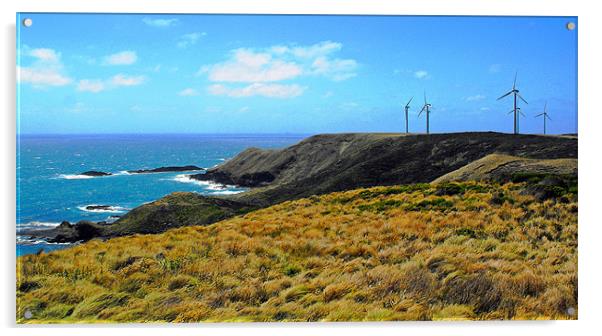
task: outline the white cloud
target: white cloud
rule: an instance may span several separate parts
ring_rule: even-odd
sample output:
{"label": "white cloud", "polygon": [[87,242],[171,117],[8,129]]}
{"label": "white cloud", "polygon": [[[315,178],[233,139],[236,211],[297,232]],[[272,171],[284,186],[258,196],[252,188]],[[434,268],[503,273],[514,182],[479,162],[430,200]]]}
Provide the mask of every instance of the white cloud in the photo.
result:
{"label": "white cloud", "polygon": [[148,17],[144,17],[142,21],[146,24],[153,27],[161,27],[159,28],[165,27],[169,27],[177,23],[178,19],[173,18],[169,19],[152,19]]}
{"label": "white cloud", "polygon": [[134,86],[142,84],[147,79],[143,76],[131,76],[122,74],[118,74],[106,80],[96,79],[83,79],[78,82],[77,90],[83,92],[99,93],[106,90],[113,89],[124,86]]}
{"label": "white cloud", "polygon": [[145,77],[143,76],[130,76],[122,74],[118,74],[114,76],[113,76],[111,80],[111,83],[116,86],[136,86],[141,84],[145,81]]}
{"label": "white cloud", "polygon": [[427,71],[423,70],[419,70],[414,72],[414,77],[418,79],[425,79],[429,78],[429,73]]}
{"label": "white cloud", "polygon": [[295,78],[302,73],[302,69],[299,65],[292,62],[288,62],[278,59],[273,59],[269,53],[257,53],[247,49],[238,49],[233,51],[231,59],[225,62],[202,68],[200,73],[207,72],[210,80],[216,82],[244,82],[248,83],[267,82],[272,82]]}
{"label": "white cloud", "polygon": [[185,48],[191,45],[193,45],[197,43],[197,42],[201,37],[206,35],[206,33],[202,33],[194,32],[196,33],[192,33],[181,35],[177,43],[177,47],[181,48]]}
{"label": "white cloud", "polygon": [[39,49],[34,49],[29,52],[29,56],[31,56],[39,59],[40,60],[48,62],[58,62],[59,60],[59,56],[53,49],[43,48],[37,48]]}
{"label": "white cloud", "polygon": [[291,52],[296,56],[302,58],[311,58],[322,57],[342,49],[342,44],[340,43],[329,41],[324,41],[310,46],[300,47],[296,47],[292,48]]}
{"label": "white cloud", "polygon": [[63,86],[68,84],[72,81],[70,78],[65,76],[55,69],[43,69],[32,67],[18,67],[17,70],[18,81],[22,83],[27,83],[31,84],[36,87],[53,86]]}
{"label": "white cloud", "polygon": [[105,90],[106,86],[104,82],[100,80],[94,80],[84,79],[79,81],[77,88],[78,91],[97,93],[102,91]]}
{"label": "white cloud", "polygon": [[198,93],[195,89],[189,88],[185,88],[187,89],[184,89],[177,94],[180,96],[197,96],[198,94]]}
{"label": "white cloud", "polygon": [[269,48],[268,51],[274,54],[280,55],[289,54],[297,58],[313,59],[313,58],[325,56],[338,51],[342,50],[342,44],[337,42],[328,41],[324,41],[313,45],[305,46],[294,46],[276,45]]}
{"label": "white cloud", "polygon": [[109,65],[130,65],[136,62],[137,60],[137,56],[135,52],[133,51],[123,51],[110,55],[106,56],[104,59],[104,64]]}
{"label": "white cloud", "polygon": [[466,101],[470,102],[473,101],[478,101],[482,100],[486,98],[486,96],[479,94],[475,95],[466,97]]}
{"label": "white cloud", "polygon": [[343,60],[345,59],[335,59],[331,60],[324,56],[321,56],[314,60],[311,67],[313,74],[323,75],[335,81],[340,81],[348,79],[356,76],[357,75],[354,71],[357,67],[357,62],[352,59]]}
{"label": "white cloud", "polygon": [[32,85],[33,87],[40,88],[51,86],[63,86],[72,82],[72,79],[65,75],[63,69],[63,65],[60,60],[60,53],[57,53],[54,49],[42,48],[34,49],[24,48],[23,56],[31,57],[34,58],[34,62],[30,65],[25,67],[21,66],[17,66],[17,81],[20,83],[26,83]]}
{"label": "white cloud", "polygon": [[208,87],[208,91],[213,94],[237,97],[244,97],[258,95],[277,98],[292,97],[302,94],[305,88],[297,84],[268,85],[264,83],[288,81],[304,76],[324,77],[334,81],[341,81],[357,76],[356,70],[358,66],[357,60],[335,58],[331,55],[342,50],[342,44],[330,41],[326,41],[315,44],[306,46],[286,45],[276,45],[259,50],[246,48],[232,50],[228,59],[222,62],[203,66],[198,70],[197,75],[206,75],[211,82],[222,83],[249,83],[246,87],[230,88],[221,84],[216,84]]}
{"label": "white cloud", "polygon": [[491,109],[488,107],[481,107],[480,110],[483,111],[488,111]]}
{"label": "white cloud", "polygon": [[300,95],[304,92],[305,88],[295,84],[285,85],[279,84],[253,83],[245,87],[233,88],[225,86],[221,84],[213,84],[208,87],[208,92],[213,95],[223,95],[236,98],[256,96],[260,96],[272,98],[292,98]]}
{"label": "white cloud", "polygon": [[239,112],[243,112],[242,113],[249,111],[250,108],[247,106],[243,106],[245,107],[241,107],[239,110]]}

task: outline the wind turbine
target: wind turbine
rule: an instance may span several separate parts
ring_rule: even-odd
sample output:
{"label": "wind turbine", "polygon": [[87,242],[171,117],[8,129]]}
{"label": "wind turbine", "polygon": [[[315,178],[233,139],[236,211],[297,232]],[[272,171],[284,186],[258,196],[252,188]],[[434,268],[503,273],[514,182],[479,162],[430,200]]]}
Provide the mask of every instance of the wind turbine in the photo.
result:
{"label": "wind turbine", "polygon": [[[517,132],[520,132],[520,116],[526,117],[526,115],[522,112],[521,107],[517,107],[517,113],[516,128]],[[509,114],[514,112],[514,110],[511,110],[507,113]]]}
{"label": "wind turbine", "polygon": [[426,112],[426,133],[429,134],[429,120],[430,110],[432,107],[432,105],[431,104],[427,102],[426,93],[424,93],[424,104],[418,116],[420,116],[422,112]]}
{"label": "wind turbine", "polygon": [[405,130],[406,134],[409,133],[408,130],[408,112],[410,107],[409,103],[410,104],[413,99],[413,97],[412,97],[405,106]]}
{"label": "wind turbine", "polygon": [[516,87],[517,72],[516,74],[515,72],[515,77],[512,90],[500,97],[496,100],[500,100],[504,98],[509,95],[513,94],[514,101],[513,108],[512,112],[514,112],[514,134],[518,134],[518,119],[519,115],[518,114],[520,111],[517,105],[518,101],[517,98],[520,98],[524,103],[528,104],[528,102],[521,96],[519,92],[520,92]]}
{"label": "wind turbine", "polygon": [[543,116],[543,133],[545,136],[546,132],[546,119],[552,120],[549,116],[547,112],[547,101],[544,105],[544,109],[543,113],[541,113],[535,116],[536,118],[542,116]]}

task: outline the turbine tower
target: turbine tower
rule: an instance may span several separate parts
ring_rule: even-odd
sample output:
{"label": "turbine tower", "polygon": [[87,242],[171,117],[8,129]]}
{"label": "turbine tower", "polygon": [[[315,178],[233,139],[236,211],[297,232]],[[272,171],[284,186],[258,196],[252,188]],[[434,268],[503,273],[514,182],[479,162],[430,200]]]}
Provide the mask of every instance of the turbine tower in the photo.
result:
{"label": "turbine tower", "polygon": [[535,118],[542,116],[543,116],[543,133],[545,136],[546,132],[546,119],[552,120],[549,116],[547,112],[547,101],[544,105],[544,109],[543,113],[541,113],[535,116]]}
{"label": "turbine tower", "polygon": [[[516,128],[517,132],[520,132],[520,116],[526,117],[526,115],[522,112],[521,107],[517,107],[517,113]],[[514,112],[514,110],[511,110],[507,113],[509,114]]]}
{"label": "turbine tower", "polygon": [[410,104],[413,99],[413,97],[412,97],[405,106],[405,133],[407,134],[409,133],[408,128],[408,112],[410,107],[409,103]]}
{"label": "turbine tower", "polygon": [[429,128],[429,116],[431,111],[429,110],[433,107],[432,106],[431,104],[427,102],[426,93],[424,93],[424,104],[418,116],[419,116],[423,113],[421,112],[425,112],[426,116],[426,133],[428,134],[430,133]]}
{"label": "turbine tower", "polygon": [[512,112],[514,112],[514,134],[518,134],[518,121],[520,109],[519,109],[517,104],[518,102],[518,98],[520,98],[524,103],[528,104],[528,102],[521,96],[519,92],[520,92],[516,87],[517,72],[516,74],[515,72],[515,77],[512,90],[500,97],[496,100],[500,100],[504,98],[509,95],[513,94],[514,101],[513,108]]}

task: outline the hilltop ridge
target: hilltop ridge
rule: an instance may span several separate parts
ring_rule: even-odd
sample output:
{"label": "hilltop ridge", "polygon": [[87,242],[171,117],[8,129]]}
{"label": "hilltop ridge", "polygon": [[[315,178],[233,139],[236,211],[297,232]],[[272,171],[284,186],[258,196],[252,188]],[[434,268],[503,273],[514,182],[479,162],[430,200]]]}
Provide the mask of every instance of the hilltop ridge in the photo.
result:
{"label": "hilltop ridge", "polygon": [[202,174],[196,174],[189,176],[195,179],[254,188],[250,191],[232,197],[237,200],[259,205],[267,205],[312,195],[363,187],[430,182],[443,175],[460,168],[489,154],[502,154],[531,159],[577,158],[577,137],[505,134],[492,132],[470,132],[464,133],[430,134],[388,134],[366,133],[326,134],[312,136],[292,146],[279,150],[247,149],[232,159]]}

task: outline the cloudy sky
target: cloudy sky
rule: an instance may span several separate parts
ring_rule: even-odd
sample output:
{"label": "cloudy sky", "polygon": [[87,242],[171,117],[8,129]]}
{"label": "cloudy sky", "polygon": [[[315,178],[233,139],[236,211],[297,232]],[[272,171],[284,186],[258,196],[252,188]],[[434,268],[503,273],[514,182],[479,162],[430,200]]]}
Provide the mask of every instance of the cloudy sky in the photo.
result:
{"label": "cloudy sky", "polygon": [[403,105],[411,98],[410,131],[423,132],[425,128],[424,116],[416,116],[426,95],[433,108],[431,132],[448,132],[488,130],[506,132],[512,131],[511,99],[495,100],[511,89],[514,76],[518,70],[518,87],[529,104],[522,107],[521,133],[541,133],[542,121],[533,117],[542,111],[546,101],[552,121],[547,125],[550,133],[574,133],[577,127],[576,64],[576,31],[566,30],[566,23],[575,20],[571,18],[308,16],[22,14],[16,19],[32,18],[33,26],[17,28],[18,123],[20,133],[263,133],[396,132],[404,129]]}

